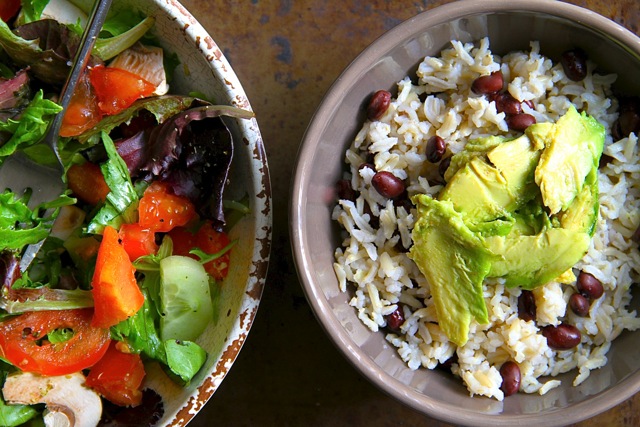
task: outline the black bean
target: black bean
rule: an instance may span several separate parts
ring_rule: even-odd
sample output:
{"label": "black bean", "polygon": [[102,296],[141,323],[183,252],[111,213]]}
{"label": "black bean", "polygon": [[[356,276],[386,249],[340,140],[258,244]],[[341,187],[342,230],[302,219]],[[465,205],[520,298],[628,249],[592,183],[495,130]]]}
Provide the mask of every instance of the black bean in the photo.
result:
{"label": "black bean", "polygon": [[523,113],[507,116],[506,121],[509,128],[513,130],[519,131],[523,131],[530,126],[536,123],[535,117],[529,114]]}
{"label": "black bean", "polygon": [[405,190],[405,185],[403,181],[388,171],[380,171],[374,175],[371,182],[374,188],[383,196],[392,199],[403,194]]}
{"label": "black bean", "polygon": [[586,297],[592,300],[600,298],[604,294],[604,289],[602,284],[599,280],[589,273],[582,271],[578,276],[576,284],[578,291]]}
{"label": "black bean", "polygon": [[495,101],[496,109],[499,113],[503,112],[508,115],[514,115],[519,114],[523,112],[522,103],[516,99],[508,92],[504,92],[495,95],[492,100]]}
{"label": "black bean", "polygon": [[630,111],[640,112],[640,97],[634,96],[630,97],[623,97],[619,98],[619,113]]}
{"label": "black bean", "polygon": [[450,372],[451,372],[452,365],[458,363],[458,358],[457,353],[454,353],[451,357],[444,362],[438,364],[437,367],[438,368],[445,371]]}
{"label": "black bean", "polygon": [[581,81],[587,76],[587,54],[581,49],[578,48],[566,51],[561,56],[561,60],[560,60],[566,76],[573,81]]}
{"label": "black bean", "polygon": [[557,350],[567,350],[576,347],[581,341],[581,333],[575,326],[563,323],[556,326],[550,325],[542,328],[542,335],[547,339],[547,343],[550,348]]}
{"label": "black bean", "polygon": [[412,212],[411,211],[411,210],[414,206],[410,199],[409,199],[407,191],[405,189],[405,192],[400,196],[394,199],[393,200],[393,205],[397,208],[403,207],[402,208],[408,213]]}
{"label": "black bean", "polygon": [[471,89],[474,93],[479,94],[488,94],[500,91],[503,87],[503,76],[501,71],[497,71],[487,75],[481,76],[475,79],[472,84]]}
{"label": "black bean", "polygon": [[614,160],[614,158],[608,155],[604,154],[602,154],[600,158],[598,167],[601,168],[605,167],[606,166]]}
{"label": "black bean", "polygon": [[507,361],[501,366],[500,371],[502,378],[501,390],[502,390],[505,396],[510,396],[518,392],[520,387],[521,379],[521,372],[518,364],[512,361]]}
{"label": "black bean", "polygon": [[523,290],[518,298],[518,314],[519,318],[525,321],[536,321],[536,304],[535,297],[532,291],[528,290]]}
{"label": "black bean", "polygon": [[379,217],[374,215],[369,204],[365,202],[363,210],[363,213],[369,215],[369,225],[374,229],[378,229],[380,225]]}
{"label": "black bean", "polygon": [[450,165],[451,161],[451,156],[450,156],[441,160],[440,165],[439,163],[438,170],[439,174],[443,179],[446,172]]}
{"label": "black bean", "polygon": [[583,295],[579,293],[575,293],[570,296],[569,301],[569,305],[572,311],[577,315],[581,317],[585,317],[589,314],[590,304],[589,300]]}
{"label": "black bean", "polygon": [[620,113],[618,118],[614,126],[616,126],[620,134],[619,137],[626,137],[632,132],[637,135],[640,134],[640,113],[635,111],[629,110]]}
{"label": "black bean", "polygon": [[434,135],[428,139],[426,146],[426,157],[429,162],[434,163],[439,162],[442,158],[446,151],[446,142],[440,136]]}
{"label": "black bean", "polygon": [[343,179],[337,182],[336,186],[336,190],[338,198],[342,200],[346,200],[355,201],[357,197],[357,192],[353,189],[349,180]]}
{"label": "black bean", "polygon": [[401,306],[398,306],[395,311],[384,317],[387,323],[387,327],[390,331],[395,332],[400,332],[401,327],[405,320],[404,313]]}
{"label": "black bean", "polygon": [[371,120],[378,120],[387,110],[390,104],[391,100],[391,93],[385,90],[378,90],[371,97],[367,106],[367,117]]}

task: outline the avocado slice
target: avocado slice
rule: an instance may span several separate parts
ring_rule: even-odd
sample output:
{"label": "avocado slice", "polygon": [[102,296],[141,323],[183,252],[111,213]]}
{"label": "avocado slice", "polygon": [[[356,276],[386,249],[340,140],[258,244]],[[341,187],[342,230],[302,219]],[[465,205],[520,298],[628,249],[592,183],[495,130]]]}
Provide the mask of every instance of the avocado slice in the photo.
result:
{"label": "avocado slice", "polygon": [[561,228],[549,228],[535,235],[499,236],[490,236],[485,239],[486,246],[495,254],[500,256],[499,260],[492,262],[488,277],[503,277],[507,287],[519,286],[525,289],[532,289],[540,285],[548,283],[564,273],[581,259],[588,249],[591,238],[588,234],[581,231]]}
{"label": "avocado slice", "polygon": [[581,191],[587,176],[591,170],[598,167],[599,160],[603,150],[605,133],[604,127],[592,117],[578,113],[575,107],[571,106],[565,115],[560,118],[546,136],[544,149],[535,171],[535,182],[539,187],[542,194],[544,204],[549,210],[552,215],[569,208],[572,202]]}
{"label": "avocado slice", "polygon": [[463,214],[467,222],[476,223],[492,221],[496,219],[509,217],[509,208],[515,205],[516,200],[513,194],[508,191],[507,182],[498,169],[490,165],[480,157],[474,157],[456,173],[440,193],[439,200],[451,201],[456,211]]}
{"label": "avocado slice", "polygon": [[[509,140],[499,137],[485,138],[474,142],[474,148],[457,160],[467,159],[467,163],[460,166],[439,195],[439,200],[448,200],[452,202],[456,210],[465,216],[465,221],[470,228],[485,235],[508,233],[513,223],[512,213],[537,196],[539,192],[534,180],[534,172],[541,154],[541,145],[535,146],[527,135],[525,134],[515,139]],[[455,156],[465,152],[467,148]]]}
{"label": "avocado slice", "polygon": [[474,139],[469,141],[462,150],[451,157],[451,161],[445,173],[444,178],[446,182],[449,182],[454,175],[472,159],[476,157],[484,158],[489,151],[504,141],[505,137],[495,136],[489,136]]}
{"label": "avocado slice", "polygon": [[413,245],[409,254],[429,283],[432,297],[435,303],[439,324],[450,340],[459,346],[467,343],[470,323],[473,317],[480,323],[488,323],[488,314],[483,295],[483,281],[490,269],[494,256],[485,246],[483,240],[466,226],[462,214],[455,210],[451,201],[438,201],[427,195],[422,194],[413,197],[412,201],[417,207],[417,219],[412,233]]}
{"label": "avocado slice", "polygon": [[540,122],[532,125],[525,129],[525,133],[529,138],[536,150],[543,150],[546,144],[545,143],[547,136],[553,128],[554,124],[550,122]]}
{"label": "avocado slice", "polygon": [[567,210],[559,214],[560,227],[583,232],[592,237],[595,232],[599,213],[599,195],[597,175],[597,169],[592,169],[586,179],[583,187]]}
{"label": "avocado slice", "polygon": [[517,138],[498,145],[488,152],[487,157],[505,179],[507,186],[507,190],[511,195],[514,201],[514,206],[507,206],[508,209],[514,210],[525,204],[536,197],[539,192],[534,180],[534,173],[541,155],[541,147],[533,144],[531,139],[525,134]]}

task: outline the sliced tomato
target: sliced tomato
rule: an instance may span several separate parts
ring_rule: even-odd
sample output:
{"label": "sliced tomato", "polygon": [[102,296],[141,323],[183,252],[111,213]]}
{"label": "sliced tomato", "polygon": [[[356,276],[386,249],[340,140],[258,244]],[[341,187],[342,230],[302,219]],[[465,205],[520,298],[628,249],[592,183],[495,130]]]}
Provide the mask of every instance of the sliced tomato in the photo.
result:
{"label": "sliced tomato", "polygon": [[13,18],[17,14],[21,7],[21,0],[0,0],[0,18],[5,22],[7,22]]}
{"label": "sliced tomato", "polygon": [[[11,318],[0,323],[0,355],[22,370],[47,375],[65,375],[91,367],[106,353],[110,342],[110,333],[108,329],[92,326],[91,322],[93,314],[93,309],[78,309],[74,310],[65,310],[30,312]],[[46,336],[54,330],[72,330],[72,337],[65,341],[57,343],[51,343]]]}
{"label": "sliced tomato", "polygon": [[122,406],[138,406],[142,400],[141,384],[145,376],[145,370],[140,355],[121,351],[119,349],[118,343],[114,341],[109,347],[105,355],[91,368],[90,372],[86,378],[86,384],[112,403]]}
{"label": "sliced tomato", "polygon": [[144,296],[140,290],[134,274],[135,270],[127,253],[120,242],[118,233],[113,227],[107,226],[104,231],[102,240],[98,252],[94,274],[92,280],[92,292],[94,299],[94,314],[92,325],[107,328],[115,325],[133,315],[141,308],[144,302]]}
{"label": "sliced tomato", "polygon": [[129,256],[130,260],[133,261],[142,256],[151,255],[156,253],[158,249],[155,239],[155,232],[136,223],[132,224],[124,224],[120,227],[119,234],[122,245]]}
{"label": "sliced tomato", "polygon": [[102,119],[102,114],[98,106],[98,99],[95,94],[86,72],[84,73],[78,82],[69,104],[65,112],[60,131],[60,135],[64,137],[70,137],[79,135],[95,126]]}
{"label": "sliced tomato", "polygon": [[96,93],[100,110],[103,114],[110,115],[116,114],[125,109],[138,99],[152,95],[156,88],[155,86],[137,75],[128,71],[122,69],[107,67],[102,65],[91,68],[90,72],[90,77],[91,83]]}
{"label": "sliced tomato", "polygon": [[188,198],[179,196],[172,193],[168,185],[161,182],[153,182],[145,191],[144,195],[140,200],[138,208],[139,214],[139,222],[141,226],[158,232],[167,232],[178,226],[183,226],[189,223],[197,217],[197,214],[194,206]]}
{"label": "sliced tomato", "polygon": [[96,205],[105,200],[110,191],[99,166],[90,162],[86,162],[81,164],[75,164],[70,167],[67,172],[67,178],[68,184],[74,196],[87,203],[92,205]]}
{"label": "sliced tomato", "polygon": [[[173,254],[188,256],[197,259],[195,255],[189,253],[192,249],[197,248],[208,254],[215,254],[230,244],[230,240],[227,234],[223,232],[219,232],[214,229],[210,221],[205,221],[199,229],[193,233],[183,227],[178,227],[172,230],[168,233],[173,242]],[[230,262],[230,250],[216,259],[204,264],[205,269],[214,279],[221,280],[227,276]]]}

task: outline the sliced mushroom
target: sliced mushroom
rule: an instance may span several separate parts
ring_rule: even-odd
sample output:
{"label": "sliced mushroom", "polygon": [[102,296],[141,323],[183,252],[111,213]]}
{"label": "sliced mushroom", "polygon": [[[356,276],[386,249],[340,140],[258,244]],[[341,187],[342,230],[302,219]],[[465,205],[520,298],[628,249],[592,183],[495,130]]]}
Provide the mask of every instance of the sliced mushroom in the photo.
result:
{"label": "sliced mushroom", "polygon": [[22,404],[29,405],[41,403],[47,404],[44,416],[45,427],[95,427],[100,420],[102,411],[101,399],[97,393],[85,386],[85,377],[80,373],[61,376],[45,376],[24,372],[8,375],[2,390],[5,400],[10,404]]}
{"label": "sliced mushroom", "polygon": [[150,83],[156,86],[155,95],[163,95],[167,93],[169,88],[167,82],[163,59],[163,52],[162,48],[153,46],[145,46],[140,43],[136,44],[122,52],[111,61],[109,67],[122,69],[138,75]]}

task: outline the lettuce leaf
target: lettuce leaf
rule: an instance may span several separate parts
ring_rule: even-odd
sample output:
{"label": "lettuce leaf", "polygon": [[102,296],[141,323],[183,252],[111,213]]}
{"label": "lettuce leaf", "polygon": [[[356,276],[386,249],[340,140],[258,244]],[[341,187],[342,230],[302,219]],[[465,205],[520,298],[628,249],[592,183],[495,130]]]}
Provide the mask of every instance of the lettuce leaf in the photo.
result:
{"label": "lettuce leaf", "polygon": [[154,26],[155,19],[151,17],[146,17],[136,25],[126,31],[109,38],[101,38],[97,39],[94,48],[93,53],[104,61],[106,61],[113,58],[139,41],[146,32]]}
{"label": "lettuce leaf", "polygon": [[12,154],[20,148],[28,147],[37,143],[42,140],[47,131],[53,116],[59,113],[62,109],[59,105],[50,100],[44,99],[42,90],[39,90],[31,101],[24,110],[21,115],[19,120],[8,119],[6,122],[0,122],[0,132],[5,132],[12,135],[0,148],[0,165],[4,158]]}
{"label": "lettuce leaf", "polygon": [[32,22],[41,19],[43,11],[49,2],[49,0],[21,0],[22,7],[21,14],[22,14],[21,19],[26,23]]}
{"label": "lettuce leaf", "polygon": [[[13,32],[5,23],[0,21],[0,45],[17,65],[23,67],[29,67],[31,73],[38,79],[46,83],[61,86],[65,81],[69,73],[71,63],[77,51],[80,41],[80,37],[63,24],[51,19],[45,19],[18,26]],[[89,61],[89,65],[96,65],[103,62],[93,54]]]}
{"label": "lettuce leaf", "polygon": [[43,218],[38,217],[36,212],[28,208],[27,204],[28,198],[25,196],[19,198],[12,192],[5,190],[0,196],[0,247],[6,250],[18,250],[26,245],[38,242],[47,237],[50,231],[51,226],[50,222]]}
{"label": "lettuce leaf", "polygon": [[110,225],[119,230],[121,223],[131,223],[136,221],[137,217],[136,209],[139,201],[138,195],[133,185],[126,165],[119,155],[111,138],[106,133],[102,133],[102,140],[109,160],[100,166],[106,182],[110,189],[106,202],[89,223],[87,229],[89,233],[101,234],[106,225]]}

